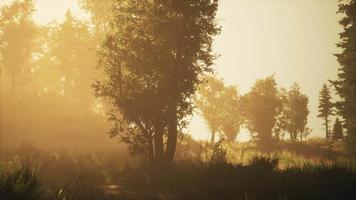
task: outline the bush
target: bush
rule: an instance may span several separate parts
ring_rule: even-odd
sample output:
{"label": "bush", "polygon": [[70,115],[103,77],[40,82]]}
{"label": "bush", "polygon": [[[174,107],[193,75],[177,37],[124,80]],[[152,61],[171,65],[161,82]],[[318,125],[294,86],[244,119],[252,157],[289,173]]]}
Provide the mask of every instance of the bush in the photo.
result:
{"label": "bush", "polygon": [[251,167],[255,167],[261,170],[265,170],[270,171],[275,170],[279,167],[278,166],[279,159],[277,155],[272,156],[268,156],[256,155],[254,157],[253,155],[250,161],[250,165]]}
{"label": "bush", "polygon": [[27,164],[23,164],[19,166],[16,166],[16,163],[12,162],[5,170],[1,172],[0,179],[0,193],[1,199],[8,200],[30,200],[34,199],[38,200],[41,195],[41,187],[40,182],[37,175],[37,171],[35,167],[31,167]]}

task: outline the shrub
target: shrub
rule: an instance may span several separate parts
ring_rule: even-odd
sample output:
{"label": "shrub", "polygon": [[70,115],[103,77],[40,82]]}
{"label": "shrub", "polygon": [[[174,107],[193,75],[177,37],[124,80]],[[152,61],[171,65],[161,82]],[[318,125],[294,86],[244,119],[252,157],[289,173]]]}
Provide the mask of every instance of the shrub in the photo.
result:
{"label": "shrub", "polygon": [[37,174],[36,166],[31,168],[28,164],[24,164],[17,166],[15,162],[11,162],[9,166],[1,173],[0,178],[0,193],[1,199],[8,200],[30,200],[34,199],[39,200],[41,193],[41,186]]}
{"label": "shrub", "polygon": [[250,163],[251,167],[255,167],[260,169],[263,170],[271,171],[277,169],[278,167],[278,165],[279,159],[277,155],[269,156],[256,155],[251,157]]}

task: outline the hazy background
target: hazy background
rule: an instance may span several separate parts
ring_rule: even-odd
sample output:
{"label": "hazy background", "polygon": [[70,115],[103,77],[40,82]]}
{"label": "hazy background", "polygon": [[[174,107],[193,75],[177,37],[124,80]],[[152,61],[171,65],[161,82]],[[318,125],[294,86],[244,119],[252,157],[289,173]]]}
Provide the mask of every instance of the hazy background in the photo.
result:
{"label": "hazy background", "polygon": [[[336,14],[337,10],[337,0],[221,0],[218,16],[223,31],[215,40],[215,50],[220,56],[216,63],[216,71],[219,77],[224,79],[227,84],[237,84],[240,93],[244,95],[254,83],[258,79],[274,74],[280,86],[288,87],[294,82],[299,82],[302,92],[309,96],[309,106],[310,112],[308,126],[313,129],[311,136],[323,136],[322,121],[317,118],[318,93],[325,81],[335,78],[338,66],[336,59],[333,54],[339,51],[335,45],[339,40],[338,33],[342,31],[338,23],[340,16]],[[36,11],[34,15],[34,21],[44,25],[54,20],[63,21],[66,10],[70,9],[77,18],[88,18],[87,14],[81,10],[76,0],[35,0],[36,6]],[[189,130],[195,139],[209,139],[209,132],[198,114],[194,114]],[[239,141],[244,141],[249,139],[247,131],[243,130],[238,137]],[[0,6],[13,1],[11,0],[0,0]],[[107,136],[103,132],[103,138]]]}

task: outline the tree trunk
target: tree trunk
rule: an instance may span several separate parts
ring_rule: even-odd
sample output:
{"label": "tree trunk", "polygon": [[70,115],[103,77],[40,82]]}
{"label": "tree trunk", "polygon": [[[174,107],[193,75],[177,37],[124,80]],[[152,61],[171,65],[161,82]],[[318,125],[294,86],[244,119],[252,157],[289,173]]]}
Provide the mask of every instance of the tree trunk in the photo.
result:
{"label": "tree trunk", "polygon": [[328,128],[329,130],[328,125],[328,117],[326,117],[325,120],[326,136],[326,139],[329,139],[330,135],[329,137],[329,132]]}
{"label": "tree trunk", "polygon": [[166,152],[166,161],[168,165],[169,165],[173,164],[174,156],[176,148],[177,138],[177,127],[178,123],[177,114],[177,101],[175,98],[171,98],[170,101],[168,109],[168,118],[169,122],[168,127],[168,134]]}
{"label": "tree trunk", "polygon": [[303,139],[303,132],[300,132],[300,141],[304,140]]}
{"label": "tree trunk", "polygon": [[[171,166],[173,163],[175,151],[176,151],[177,135],[178,118],[177,114],[178,110],[177,111],[178,105],[178,82],[179,70],[178,65],[179,67],[178,61],[173,67],[171,73],[172,71],[172,76],[170,81],[169,94],[167,113],[168,123],[168,132],[166,148],[165,157],[166,162],[167,166]],[[179,58],[178,52],[176,58]]]}
{"label": "tree trunk", "polygon": [[161,130],[159,130],[155,133],[154,138],[154,145],[155,157],[155,161],[157,164],[161,164],[164,158],[164,154],[163,139],[163,134]]}
{"label": "tree trunk", "polygon": [[153,158],[155,158],[154,155],[154,150],[152,138],[153,137],[149,138],[148,145],[148,156],[151,163],[153,163],[155,159]]}
{"label": "tree trunk", "polygon": [[293,130],[290,134],[291,140],[293,141],[297,141],[297,133],[294,131]]}

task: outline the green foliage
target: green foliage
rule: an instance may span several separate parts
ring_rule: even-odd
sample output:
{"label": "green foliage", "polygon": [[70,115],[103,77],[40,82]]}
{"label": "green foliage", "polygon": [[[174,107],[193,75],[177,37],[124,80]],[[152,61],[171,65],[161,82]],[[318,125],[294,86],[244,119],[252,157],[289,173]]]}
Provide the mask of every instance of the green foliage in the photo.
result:
{"label": "green foliage", "polygon": [[19,165],[14,159],[8,167],[0,166],[6,169],[0,173],[0,193],[1,199],[22,200],[37,200],[41,197],[42,193],[41,186],[38,176],[37,169],[28,165],[29,164],[25,164]]}
{"label": "green foliage", "polygon": [[356,0],[349,0],[345,1],[339,1],[339,13],[346,15],[340,20],[339,24],[343,26],[344,30],[340,35],[341,41],[336,45],[343,50],[341,53],[336,55],[338,61],[341,66],[339,69],[338,80],[332,82],[335,87],[337,94],[340,96],[341,100],[336,103],[339,113],[343,117],[344,121],[344,126],[346,130],[346,141],[349,153],[352,157],[356,158],[356,83],[355,79],[356,75],[355,65],[356,59],[355,55],[356,53],[356,41],[355,43],[356,35]]}
{"label": "green foliage", "polygon": [[242,115],[239,103],[239,96],[236,87],[232,86],[225,86],[222,80],[220,80],[212,76],[208,76],[202,84],[200,84],[197,97],[195,99],[195,103],[199,109],[210,130],[212,134],[211,141],[214,142],[216,133],[220,133],[222,137],[226,138],[226,140],[231,142],[235,140],[238,133],[239,133],[240,127],[243,121],[242,119]]}

